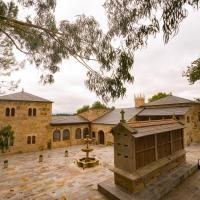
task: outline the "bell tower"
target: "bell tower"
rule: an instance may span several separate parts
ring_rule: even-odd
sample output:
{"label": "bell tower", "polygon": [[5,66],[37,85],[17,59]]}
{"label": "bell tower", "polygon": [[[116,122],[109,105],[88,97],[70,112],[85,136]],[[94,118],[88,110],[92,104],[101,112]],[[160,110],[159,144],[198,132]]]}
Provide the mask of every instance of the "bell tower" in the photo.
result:
{"label": "bell tower", "polygon": [[145,105],[145,96],[140,94],[138,95],[134,95],[134,97],[135,107],[139,107],[143,105],[144,103]]}

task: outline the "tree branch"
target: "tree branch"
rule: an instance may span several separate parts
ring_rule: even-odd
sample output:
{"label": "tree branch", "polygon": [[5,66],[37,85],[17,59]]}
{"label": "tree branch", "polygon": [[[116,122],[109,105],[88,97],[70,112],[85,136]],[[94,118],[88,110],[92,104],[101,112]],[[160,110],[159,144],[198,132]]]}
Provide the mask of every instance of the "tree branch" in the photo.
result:
{"label": "tree branch", "polygon": [[6,32],[1,29],[0,30],[0,31],[6,35],[12,42],[16,48],[17,49],[21,52],[25,54],[31,54],[31,53],[24,51],[21,49],[20,48],[16,43],[12,37]]}

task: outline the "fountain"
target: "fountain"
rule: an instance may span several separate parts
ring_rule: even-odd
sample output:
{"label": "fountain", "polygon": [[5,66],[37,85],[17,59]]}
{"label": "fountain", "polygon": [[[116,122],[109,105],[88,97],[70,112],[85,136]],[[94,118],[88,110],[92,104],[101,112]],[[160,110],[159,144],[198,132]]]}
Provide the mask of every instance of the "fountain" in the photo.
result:
{"label": "fountain", "polygon": [[77,161],[77,165],[80,167],[85,168],[96,167],[94,166],[99,165],[99,160],[95,159],[96,158],[89,157],[89,153],[93,151],[93,149],[89,147],[89,142],[92,140],[89,138],[89,134],[88,136],[87,134],[86,139],[84,139],[86,142],[86,147],[82,148],[82,151],[86,153],[86,157],[84,157],[80,159]]}

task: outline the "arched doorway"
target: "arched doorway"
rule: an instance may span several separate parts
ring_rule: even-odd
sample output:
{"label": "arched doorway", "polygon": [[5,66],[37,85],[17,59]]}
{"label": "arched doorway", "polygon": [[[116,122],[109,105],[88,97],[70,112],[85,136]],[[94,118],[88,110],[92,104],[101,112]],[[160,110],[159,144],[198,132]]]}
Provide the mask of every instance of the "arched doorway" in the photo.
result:
{"label": "arched doorway", "polygon": [[98,143],[101,144],[105,144],[105,135],[103,131],[101,129],[98,133]]}

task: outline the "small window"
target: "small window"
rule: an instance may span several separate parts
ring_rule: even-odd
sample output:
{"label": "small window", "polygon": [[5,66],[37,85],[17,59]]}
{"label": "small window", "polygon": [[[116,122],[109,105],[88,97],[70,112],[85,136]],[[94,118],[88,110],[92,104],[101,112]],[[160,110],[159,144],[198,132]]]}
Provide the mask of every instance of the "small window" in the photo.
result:
{"label": "small window", "polygon": [[36,116],[36,108],[33,108],[33,116]]}
{"label": "small window", "polygon": [[31,136],[28,136],[27,139],[27,144],[31,144]]}
{"label": "small window", "polygon": [[75,139],[81,139],[81,129],[79,128],[77,128],[75,132]]}
{"label": "small window", "polygon": [[34,136],[32,136],[32,144],[35,144],[36,142],[36,137]]}
{"label": "small window", "polygon": [[32,116],[32,108],[29,108],[28,111],[28,116]]}
{"label": "small window", "polygon": [[124,158],[128,158],[127,154],[125,157],[124,155]]}
{"label": "small window", "polygon": [[15,108],[12,108],[11,111],[11,116],[15,116]]}
{"label": "small window", "polygon": [[93,136],[91,137],[96,138],[96,134],[93,130],[92,135]]}
{"label": "small window", "polygon": [[190,123],[190,118],[191,117],[187,116],[187,123]]}
{"label": "small window", "polygon": [[63,131],[63,140],[69,140],[70,138],[70,131],[67,129]]}
{"label": "small window", "polygon": [[6,116],[10,116],[10,108],[6,108],[6,114],[5,112]]}
{"label": "small window", "polygon": [[53,133],[53,142],[60,141],[61,137],[61,134],[59,130],[55,130]]}

